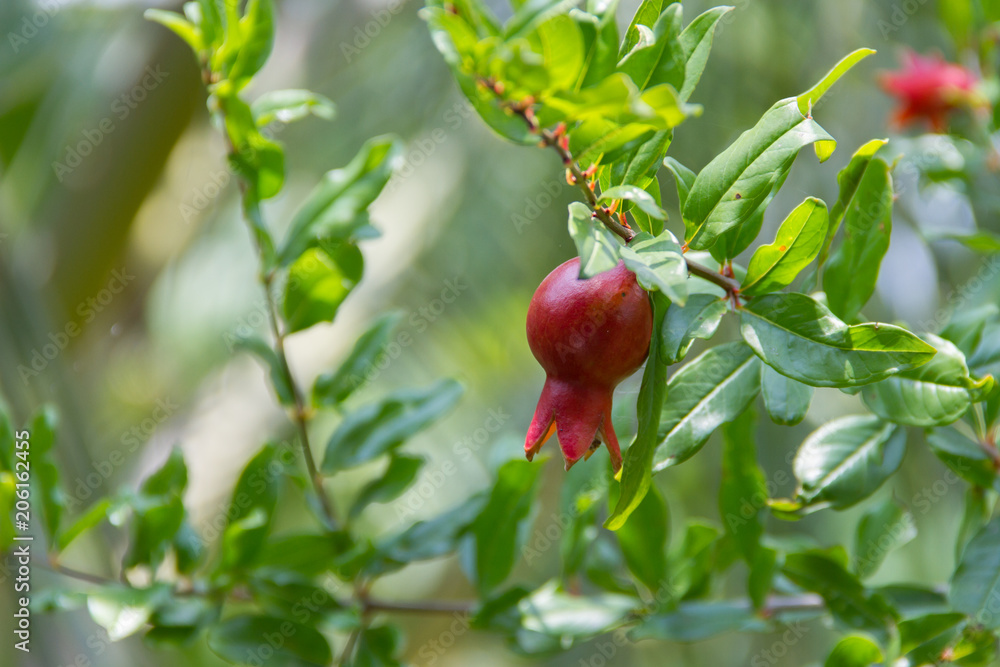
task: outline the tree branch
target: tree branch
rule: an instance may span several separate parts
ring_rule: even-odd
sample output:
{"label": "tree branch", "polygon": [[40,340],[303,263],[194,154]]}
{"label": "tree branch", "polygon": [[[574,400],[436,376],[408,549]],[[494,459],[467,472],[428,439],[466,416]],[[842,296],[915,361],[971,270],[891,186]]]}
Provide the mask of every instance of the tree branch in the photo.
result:
{"label": "tree branch", "polygon": [[[530,131],[539,135],[543,147],[552,148],[558,155],[567,169],[567,180],[578,186],[584,196],[585,202],[592,211],[595,218],[599,220],[611,231],[620,237],[627,244],[636,236],[636,232],[629,227],[614,219],[611,210],[601,205],[591,183],[587,171],[582,170],[570,151],[567,142],[562,141],[565,135],[560,132],[540,127],[532,111],[532,101],[512,103],[502,98],[503,87],[496,82],[481,78],[480,83],[493,92],[500,100],[501,105],[524,120]],[[689,273],[721,287],[730,296],[738,295],[740,287],[739,283],[733,279],[685,257]]]}

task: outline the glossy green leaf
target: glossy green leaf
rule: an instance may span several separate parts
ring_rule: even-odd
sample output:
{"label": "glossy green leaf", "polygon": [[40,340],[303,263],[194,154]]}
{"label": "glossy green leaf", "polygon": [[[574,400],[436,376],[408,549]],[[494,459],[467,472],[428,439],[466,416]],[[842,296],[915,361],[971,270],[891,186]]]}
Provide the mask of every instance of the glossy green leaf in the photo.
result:
{"label": "glossy green leaf", "polygon": [[399,667],[404,664],[398,660],[396,656],[403,641],[401,629],[394,625],[378,625],[364,628],[360,635],[354,661],[351,663],[352,667]]}
{"label": "glossy green leaf", "polygon": [[181,450],[175,447],[163,465],[143,482],[139,493],[129,504],[134,512],[130,528],[130,543],[122,564],[126,569],[145,564],[155,569],[163,560],[184,522],[185,514],[183,495],[187,485],[187,470]]}
{"label": "glossy green leaf", "polygon": [[319,118],[330,120],[334,117],[336,107],[332,101],[321,95],[308,90],[298,89],[285,89],[266,92],[252,103],[251,108],[256,124],[260,127],[264,127],[275,121],[287,124],[300,120],[311,114]]}
{"label": "glossy green leaf", "polygon": [[569,205],[569,232],[575,243],[580,260],[580,279],[589,278],[599,273],[615,268],[618,264],[621,245],[612,234],[598,221],[592,218],[591,210],[579,201]]}
{"label": "glossy green leaf", "polygon": [[977,624],[992,630],[1000,628],[1000,613],[997,613],[996,601],[1000,596],[1000,518],[994,518],[981,529],[967,545],[952,578],[948,596],[949,601],[954,609],[967,615]]}
{"label": "glossy green leaf", "polygon": [[719,509],[722,521],[727,533],[732,537],[744,559],[749,563],[753,564],[764,529],[763,521],[767,506],[768,492],[764,475],[757,461],[755,432],[756,414],[753,410],[748,410],[723,428],[723,443],[722,474],[719,496]]}
{"label": "glossy green leaf", "polygon": [[726,633],[762,629],[763,622],[755,617],[752,607],[744,602],[736,601],[695,601],[683,603],[676,611],[665,614],[654,614],[647,617],[628,634],[633,640],[654,639],[664,641],[693,642],[707,639]]}
{"label": "glossy green leaf", "polygon": [[580,165],[586,165],[609,162],[640,148],[656,136],[658,129],[645,122],[622,123],[605,118],[589,118],[569,132],[570,150]]}
{"label": "glossy green leaf", "polygon": [[747,581],[748,594],[755,608],[759,609],[765,606],[773,588],[775,574],[780,568],[779,555],[777,550],[762,546],[756,550],[754,560],[749,564],[750,570]]}
{"label": "glossy green leaf", "polygon": [[349,511],[352,518],[358,516],[370,503],[386,503],[400,496],[416,479],[425,461],[422,457],[417,457],[394,454],[389,460],[389,464],[381,476],[365,485],[358,493]]}
{"label": "glossy green leaf", "polygon": [[68,526],[61,530],[55,545],[56,551],[63,551],[76,539],[104,521],[113,505],[110,498],[102,498],[95,502],[80,516]]}
{"label": "glossy green leaf", "polygon": [[849,164],[840,171],[837,178],[839,189],[838,198],[830,213],[830,225],[827,236],[818,262],[821,267],[825,264],[833,239],[840,227],[847,209],[851,207],[858,190],[859,184],[875,154],[888,143],[888,140],[874,139],[864,144],[853,154]]}
{"label": "glossy green leaf", "polygon": [[655,133],[652,137],[634,148],[627,154],[610,165],[608,178],[609,186],[634,185],[646,191],[651,198],[655,208],[649,215],[657,216],[662,212],[666,216],[658,204],[660,198],[652,196],[649,185],[656,183],[656,174],[663,155],[667,150],[672,140],[672,131],[664,130]]}
{"label": "glossy green leaf", "polygon": [[924,334],[923,339],[936,348],[937,353],[930,361],[914,369],[905,371],[877,383],[866,386],[862,391],[862,397],[870,410],[885,419],[909,426],[924,427],[947,425],[958,420],[970,407],[972,400],[969,388],[974,384],[969,375],[964,355],[953,343],[931,334]]}
{"label": "glossy green leaf", "polygon": [[900,645],[900,652],[906,654],[913,664],[933,663],[939,658],[943,649],[959,631],[955,628],[964,618],[964,614],[954,613],[933,613],[902,621],[899,625]]}
{"label": "glossy green leaf", "polygon": [[182,16],[174,12],[156,9],[147,9],[143,15],[146,19],[160,24],[169,29],[185,41],[196,54],[200,52],[206,47],[200,29]]}
{"label": "glossy green leaf", "polygon": [[870,507],[862,516],[856,529],[853,556],[854,570],[860,578],[866,578],[876,572],[890,552],[912,541],[917,535],[916,525],[910,512],[894,500],[886,499]]}
{"label": "glossy green leaf", "polygon": [[765,363],[761,365],[761,391],[766,410],[771,420],[780,425],[794,425],[800,423],[804,418],[808,410],[814,392],[814,388],[779,373]]}
{"label": "glossy green leaf", "polygon": [[711,348],[689,363],[671,377],[667,387],[668,400],[662,410],[658,435],[660,442],[655,454],[653,468],[658,470],[682,463],[698,452],[716,428],[740,415],[759,393],[759,362],[747,346],[739,342],[733,342]]}
{"label": "glossy green leaf", "polygon": [[881,663],[884,658],[883,654],[879,646],[866,637],[858,636],[848,636],[839,641],[824,663],[824,667],[867,667]]}
{"label": "glossy green leaf", "polygon": [[874,292],[881,262],[889,246],[892,223],[893,188],[889,164],[876,156],[868,162],[843,217],[844,238],[840,246],[827,263],[823,275],[823,284],[831,311],[846,321],[853,321]]}
{"label": "glossy green leaf", "polygon": [[683,306],[687,298],[687,267],[679,245],[669,231],[665,231],[661,235],[654,238],[645,232],[641,232],[626,246],[619,248],[619,253],[626,268],[635,273],[638,283],[647,291],[659,290],[673,302]]}
{"label": "glossy green leaf", "polygon": [[648,215],[660,220],[665,220],[667,216],[666,212],[664,211],[648,192],[635,185],[617,185],[603,192],[599,198],[599,201],[606,202],[612,202],[618,200],[626,200],[631,202]]}
{"label": "glossy green leaf", "polygon": [[826,237],[829,221],[825,203],[816,198],[808,198],[788,215],[779,228],[774,243],[759,247],[754,253],[747,268],[747,274],[741,285],[741,293],[750,296],[781,290],[791,284],[800,271],[816,258]]}
{"label": "glossy green leaf", "polygon": [[680,208],[683,210],[689,193],[696,179],[696,174],[672,157],[669,156],[664,159],[663,164],[671,173],[674,177]]}
{"label": "glossy green leaf", "polygon": [[566,14],[560,14],[553,17],[538,26],[537,33],[542,49],[541,53],[551,89],[573,89],[584,65],[584,46],[583,37],[576,21]]}
{"label": "glossy green leaf", "polygon": [[[637,404],[638,430],[635,438],[625,453],[620,479],[621,483],[618,501],[603,527],[610,530],[619,530],[640,504],[650,488],[652,462],[659,439],[658,429],[667,389],[667,366],[659,351],[660,342],[657,336],[652,336],[646,365],[642,377]],[[669,303],[663,293],[651,293],[654,319],[654,332],[662,327]]]}
{"label": "glossy green leaf", "polygon": [[726,299],[710,294],[691,294],[684,306],[672,302],[666,314],[661,330],[661,357],[668,363],[677,363],[684,358],[695,339],[710,339],[715,333],[723,317],[729,309]]}
{"label": "glossy green leaf", "polygon": [[798,496],[810,505],[828,504],[837,509],[849,507],[870,495],[898,469],[905,452],[906,435],[904,429],[873,416],[846,416],[828,422],[809,435],[799,448],[793,463],[794,474],[799,483]]}
{"label": "glossy green leaf", "polygon": [[642,0],[636,10],[626,31],[619,50],[618,51],[618,61],[631,51],[644,37],[644,33],[648,32],[651,26],[655,25],[657,19],[677,0]]}
{"label": "glossy green leaf", "polygon": [[754,128],[743,133],[733,144],[714,159],[697,175],[685,202],[682,213],[687,227],[686,240],[692,249],[708,249],[721,234],[746,222],[772,192],[774,185],[784,177],[801,148],[816,141],[830,139],[830,135],[811,119],[801,115],[794,99],[786,99],[775,104],[761,119]]}
{"label": "glossy green leaf", "polygon": [[584,63],[575,88],[579,89],[593,85],[613,72],[619,59],[618,52],[619,39],[616,18],[618,0],[589,1],[586,11],[575,11],[570,14],[577,22],[584,40]]}
{"label": "glossy green leaf", "polygon": [[684,48],[679,39],[681,31],[681,3],[675,3],[668,5],[657,18],[650,32],[640,31],[642,35],[630,51],[624,55],[618,66],[619,71],[629,76],[641,90],[660,84],[668,84],[679,91],[684,85],[686,59]]}
{"label": "glossy green leaf", "polygon": [[325,637],[314,628],[292,620],[261,615],[240,614],[227,619],[212,628],[208,634],[208,646],[218,656],[232,663],[243,663],[250,655],[263,667],[314,667],[331,664],[333,660],[331,649]]}
{"label": "glossy green leaf", "polygon": [[849,326],[834,316],[825,306],[803,294],[790,293],[765,295],[749,302],[741,309],[741,333],[746,341],[763,361],[788,377],[813,386],[844,387],[863,385],[880,380],[894,373],[916,367],[930,360],[935,352],[934,348],[902,328],[886,324],[872,323]]}
{"label": "glossy green leaf", "polygon": [[[662,587],[667,580],[667,564],[665,551],[669,535],[669,517],[665,500],[655,485],[651,485],[649,490],[631,515],[630,520],[617,530],[615,534],[627,565],[632,574],[651,591],[656,591]],[[612,496],[609,500],[613,504],[618,500]]]}
{"label": "glossy green leaf", "polygon": [[308,196],[292,220],[289,230],[279,252],[280,263],[286,266],[292,263],[310,246],[320,241],[342,241],[351,239],[362,226],[367,225],[366,210],[380,193],[401,158],[402,148],[395,138],[382,136],[368,140],[347,166],[329,171]]}
{"label": "glossy green leaf", "polygon": [[235,486],[226,515],[228,522],[222,536],[222,566],[228,568],[244,567],[254,562],[264,545],[268,535],[278,496],[278,483],[282,474],[282,466],[276,458],[277,446],[269,442],[247,463]]}
{"label": "glossy green leaf", "polygon": [[234,62],[227,75],[241,89],[263,66],[270,54],[273,44],[275,31],[274,20],[274,11],[272,0],[247,0],[243,17],[239,22],[239,29],[242,34],[242,42]]}
{"label": "glossy green leaf", "polygon": [[935,455],[953,471],[972,484],[990,489],[996,480],[997,468],[993,460],[979,443],[967,437],[952,427],[938,428],[927,435],[927,441]]}
{"label": "glossy green leaf", "polygon": [[392,334],[402,318],[402,313],[391,312],[381,316],[358,338],[349,354],[335,372],[320,374],[313,385],[313,402],[317,405],[333,407],[343,402],[356,390],[367,383],[369,373],[375,369],[375,363],[389,341]]}
{"label": "glossy green leaf", "polygon": [[321,468],[324,473],[329,474],[367,462],[396,449],[417,432],[427,427],[454,407],[463,392],[462,386],[453,380],[442,380],[425,388],[398,391],[380,400],[362,407],[347,415],[329,439]]}
{"label": "glossy green leaf", "polygon": [[310,248],[301,254],[290,267],[282,305],[283,316],[288,325],[288,333],[295,333],[319,323],[332,321],[341,305],[355,285],[359,274],[352,275],[335,261],[327,252],[320,248]]}
{"label": "glossy green leaf", "polygon": [[539,25],[554,16],[567,12],[576,3],[571,0],[526,0],[516,11],[509,21],[505,24],[503,30],[504,38],[509,41],[515,38],[527,35]]}
{"label": "glossy green leaf", "polygon": [[669,554],[671,575],[668,586],[659,591],[661,601],[665,592],[668,596],[666,602],[704,597],[709,593],[713,574],[718,569],[723,569],[718,562],[719,548],[724,537],[721,531],[714,525],[698,519],[689,519],[686,525],[683,539],[678,547]]}
{"label": "glossy green leaf", "polygon": [[822,96],[845,74],[856,64],[865,58],[877,52],[873,49],[863,48],[854,51],[843,58],[816,84],[810,89],[797,97],[798,108],[803,115],[810,115]]}
{"label": "glossy green leaf", "polygon": [[534,503],[535,490],[541,466],[525,460],[511,460],[501,466],[487,503],[473,525],[472,530],[476,547],[476,566],[477,586],[481,594],[489,593],[502,583],[511,572],[520,552],[520,537],[524,535],[526,521],[530,519]]}
{"label": "glossy green leaf", "polygon": [[719,6],[706,11],[694,19],[683,31],[679,37],[679,42],[685,54],[686,59],[683,84],[679,91],[681,99],[685,101],[690,97],[698,83],[706,65],[713,43],[715,29],[720,19],[734,8],[727,6]]}

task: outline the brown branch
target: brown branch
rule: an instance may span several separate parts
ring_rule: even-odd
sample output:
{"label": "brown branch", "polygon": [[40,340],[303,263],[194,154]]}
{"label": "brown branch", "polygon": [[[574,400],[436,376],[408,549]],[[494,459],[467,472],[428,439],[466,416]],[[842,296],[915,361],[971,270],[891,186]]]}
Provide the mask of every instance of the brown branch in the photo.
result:
{"label": "brown branch", "polygon": [[[509,102],[502,97],[503,87],[497,83],[488,79],[480,78],[479,82],[498,97],[501,105],[524,120],[530,131],[541,137],[541,146],[554,149],[568,170],[567,180],[578,186],[584,196],[585,201],[595,217],[627,244],[636,236],[636,232],[613,217],[611,209],[601,205],[588,175],[579,165],[569,149],[564,135],[560,130],[554,131],[540,127],[532,109],[533,99],[520,102]],[[735,298],[739,293],[740,284],[733,279],[685,257],[689,273],[721,287],[730,296]]]}

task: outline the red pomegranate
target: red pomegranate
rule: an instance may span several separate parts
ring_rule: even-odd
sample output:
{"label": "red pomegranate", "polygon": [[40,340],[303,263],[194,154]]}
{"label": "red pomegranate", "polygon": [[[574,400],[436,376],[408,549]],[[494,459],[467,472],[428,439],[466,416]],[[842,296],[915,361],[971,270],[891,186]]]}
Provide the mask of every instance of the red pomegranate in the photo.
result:
{"label": "red pomegranate", "polygon": [[548,375],[524,444],[529,461],[552,434],[557,432],[567,470],[582,457],[587,459],[603,441],[608,447],[615,473],[621,468],[622,459],[611,417],[613,391],[617,385],[641,366],[648,353],[653,320],[649,298],[622,262],[615,268],[584,280],[579,279],[579,258],[561,264],[544,279],[532,298],[527,315],[527,340],[534,355]]}

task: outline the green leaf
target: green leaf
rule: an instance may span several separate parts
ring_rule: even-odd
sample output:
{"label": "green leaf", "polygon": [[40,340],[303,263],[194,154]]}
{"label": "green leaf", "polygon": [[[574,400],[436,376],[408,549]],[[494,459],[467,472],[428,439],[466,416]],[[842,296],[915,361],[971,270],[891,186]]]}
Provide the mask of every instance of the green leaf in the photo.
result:
{"label": "green leaf", "polygon": [[276,267],[277,259],[274,240],[263,219],[260,208],[260,201],[255,188],[247,188],[242,198],[244,216],[250,227],[261,256],[262,271],[270,271]]}
{"label": "green leaf", "polygon": [[744,559],[751,565],[754,561],[764,529],[763,520],[769,496],[764,475],[757,461],[755,438],[756,413],[750,409],[723,428],[723,443],[722,474],[719,496],[719,511],[727,533],[734,539]]}
{"label": "green leaf", "polygon": [[912,664],[934,663],[940,656],[944,648],[959,631],[948,632],[964,619],[964,615],[957,613],[933,613],[902,621],[899,625],[900,645],[900,652],[906,654]]}
{"label": "green leaf", "polygon": [[675,601],[703,597],[708,594],[713,572],[719,567],[718,558],[721,533],[715,526],[693,518],[687,522],[682,543],[670,556],[670,567],[671,575],[669,584],[661,593],[660,600],[666,593],[668,606]]}
{"label": "green leaf", "polygon": [[366,383],[368,374],[374,367],[376,361],[388,343],[392,333],[402,318],[402,313],[391,312],[381,316],[357,340],[350,353],[335,372],[323,374],[317,377],[313,387],[313,403],[319,406],[335,407],[344,401],[355,391]]}
{"label": "green leaf", "polygon": [[257,568],[278,569],[295,572],[306,577],[313,577],[327,571],[330,566],[349,546],[344,544],[344,533],[315,534],[307,533],[294,533],[270,537],[256,561]]}
{"label": "green leaf", "polygon": [[240,614],[229,618],[213,627],[208,634],[208,646],[218,656],[232,663],[245,663],[249,655],[263,667],[318,667],[331,664],[333,660],[331,649],[323,635],[314,628],[291,620],[261,615]]}
{"label": "green leaf", "polygon": [[[669,535],[669,516],[666,504],[661,494],[655,485],[651,485],[649,490],[633,512],[630,521],[626,522],[615,534],[627,565],[632,574],[651,591],[658,591],[667,582],[667,565],[665,551]],[[612,496],[609,500],[613,505],[618,499]]]}
{"label": "green leaf", "polygon": [[414,457],[395,454],[390,457],[389,464],[380,477],[370,482],[361,489],[351,507],[350,514],[352,518],[356,517],[371,503],[385,503],[398,497],[415,481],[419,472],[425,461],[422,457]]}
{"label": "green leaf", "polygon": [[685,54],[686,59],[683,86],[679,89],[681,99],[685,101],[690,97],[698,83],[706,65],[712,46],[715,29],[720,19],[734,8],[727,6],[720,6],[708,10],[697,17],[684,29],[679,38],[679,42]]}
{"label": "green leaf", "polygon": [[1000,237],[990,232],[982,231],[969,234],[947,233],[936,233],[928,239],[932,241],[945,240],[950,240],[960,243],[968,249],[986,255],[992,255],[1000,252]]}
{"label": "green leaf", "polygon": [[866,578],[877,571],[889,553],[913,540],[917,534],[916,526],[911,513],[893,499],[887,499],[869,508],[863,515],[857,526],[854,547],[854,570],[860,578]]}
{"label": "green leaf", "polygon": [[[618,501],[603,527],[610,530],[620,530],[628,518],[639,507],[651,484],[651,466],[656,447],[659,440],[658,427],[667,389],[667,365],[659,352],[660,340],[655,334],[651,339],[647,362],[642,377],[637,404],[638,431],[634,440],[625,453],[623,467],[619,478],[621,482]],[[651,293],[654,319],[653,332],[661,328],[669,303],[663,293]]]}
{"label": "green leaf", "polygon": [[774,576],[780,567],[779,554],[773,549],[761,546],[756,551],[754,559],[750,564],[750,570],[747,582],[748,594],[755,608],[760,609],[764,607],[773,588]]}
{"label": "green leaf", "polygon": [[204,50],[205,46],[200,29],[182,16],[174,12],[155,9],[147,9],[143,15],[145,19],[161,24],[182,38],[191,48],[197,54]]}
{"label": "green leaf", "polygon": [[650,185],[656,182],[656,173],[663,155],[667,151],[672,139],[672,131],[664,130],[654,133],[652,137],[634,148],[627,154],[610,165],[609,174],[609,186],[628,185],[633,185],[643,189],[652,200],[655,210],[646,214],[655,216],[663,213],[664,217],[659,219],[665,219],[665,214],[659,207],[658,200],[650,191]]}
{"label": "green leaf", "polygon": [[734,601],[695,601],[682,604],[677,610],[666,614],[651,614],[629,633],[629,637],[635,641],[646,639],[655,639],[663,641],[691,642],[704,640],[725,633],[762,629],[764,623],[756,618],[753,610],[746,602]]}
{"label": "green leaf", "polygon": [[952,343],[932,334],[924,334],[924,340],[935,347],[937,353],[930,361],[914,369],[905,371],[877,383],[866,386],[862,391],[864,402],[871,411],[885,419],[904,425],[919,427],[941,426],[956,422],[970,407],[972,399],[969,389],[973,384],[963,353]]}
{"label": "green leaf", "polygon": [[800,423],[804,418],[807,412],[814,392],[814,388],[779,373],[765,363],[761,365],[761,392],[764,400],[765,408],[771,420],[780,425],[794,425]]}
{"label": "green leaf", "polygon": [[[214,94],[223,113],[226,131],[235,150],[229,155],[230,164],[249,185],[244,197],[245,209],[255,208],[259,201],[273,197],[282,189],[284,181],[284,151],[280,145],[264,136],[258,129],[250,107],[238,96],[234,87],[228,82],[222,82],[215,90]],[[255,230],[264,228],[262,223],[255,223]]]}
{"label": "green leaf", "polygon": [[330,120],[334,117],[336,108],[333,102],[326,97],[308,90],[298,89],[285,89],[266,92],[253,102],[251,108],[257,126],[262,128],[275,121],[287,124],[300,120],[311,114],[319,118]]}
{"label": "green leaf", "polygon": [[935,455],[953,471],[971,484],[991,489],[996,479],[997,469],[993,460],[979,443],[967,437],[951,427],[936,429],[927,436],[927,441]]}
{"label": "green leaf", "polygon": [[889,164],[880,158],[876,157],[869,160],[843,217],[845,239],[824,268],[823,281],[830,310],[847,322],[854,319],[874,292],[881,262],[889,246],[892,222],[893,188]]}
{"label": "green leaf", "polygon": [[795,99],[786,99],[775,104],[761,119],[754,128],[745,132],[729,147],[706,166],[696,177],[682,210],[687,229],[686,240],[691,249],[708,249],[721,234],[746,222],[772,192],[774,185],[785,177],[800,148],[816,141],[830,139],[830,135],[811,119],[800,114]]}
{"label": "green leaf", "polygon": [[826,204],[817,198],[808,198],[788,215],[779,228],[774,243],[760,247],[754,252],[747,269],[747,274],[741,285],[741,293],[750,296],[781,290],[791,284],[800,271],[816,258],[826,236],[829,222]]}
{"label": "green leaf", "polygon": [[252,563],[259,555],[267,538],[278,495],[278,484],[282,468],[276,457],[277,446],[269,442],[248,462],[241,474],[234,489],[226,515],[228,522],[222,537],[222,558],[221,567],[231,569],[244,567]]}
{"label": "green leaf", "polygon": [[626,200],[631,202],[637,207],[648,215],[660,220],[665,220],[667,215],[650,194],[638,186],[625,184],[612,187],[603,192],[598,200],[604,202],[612,202],[618,200]]}
{"label": "green leaf", "polygon": [[849,636],[840,640],[824,663],[824,667],[867,667],[880,663],[884,658],[881,649],[868,638],[860,636]]}
{"label": "green leaf", "polygon": [[655,238],[644,232],[640,232],[628,245],[619,248],[619,252],[626,268],[635,273],[638,283],[647,291],[659,290],[674,302],[683,306],[687,298],[687,266],[680,248],[670,231],[665,231]]}
{"label": "green leaf", "polygon": [[232,67],[227,73],[238,89],[246,85],[250,78],[261,69],[269,56],[273,45],[275,30],[272,0],[247,0],[244,15],[239,22],[239,30],[242,36],[242,41]]}
{"label": "green leaf", "polygon": [[642,31],[643,35],[619,62],[618,70],[629,76],[641,90],[661,84],[668,84],[679,91],[684,85],[686,59],[683,46],[679,40],[681,29],[681,3],[674,3],[667,6],[657,18],[650,32]]}
{"label": "green leaf", "polygon": [[880,380],[894,373],[916,367],[930,360],[935,352],[934,348],[902,328],[886,324],[872,323],[849,326],[838,319],[822,304],[803,294],[767,294],[750,302],[741,309],[741,333],[746,341],[763,361],[784,375],[813,386],[844,387],[863,385]]}
{"label": "green leaf", "polygon": [[476,548],[476,572],[478,589],[483,596],[496,589],[509,575],[520,552],[520,542],[532,514],[536,486],[541,467],[524,460],[511,460],[501,466],[488,501],[472,527]]}
{"label": "green leaf", "polygon": [[580,278],[584,279],[617,267],[621,246],[611,232],[593,218],[589,208],[581,202],[574,202],[569,205],[569,232],[576,245],[580,261]]}
{"label": "green leaf", "polygon": [[58,532],[66,503],[65,494],[60,486],[59,471],[54,454],[54,448],[59,419],[54,407],[46,404],[32,418],[30,428],[30,460],[34,497],[40,500],[43,527],[49,540],[54,540]]}
{"label": "green leaf", "polygon": [[639,604],[639,600],[628,596],[609,594],[587,596],[569,595],[559,591],[555,584],[550,582],[520,602],[519,607],[522,615],[524,627],[532,631],[567,640],[591,637],[611,630],[620,625]]}
{"label": "green leaf", "polygon": [[112,507],[111,498],[102,498],[94,503],[79,517],[69,526],[61,530],[55,545],[55,551],[63,551],[78,537],[100,524],[107,516]]}
{"label": "green leaf", "polygon": [[463,392],[462,386],[453,380],[442,380],[425,388],[404,390],[393,393],[381,400],[367,405],[347,415],[329,439],[321,469],[324,473],[329,474],[364,463],[396,449],[414,434],[430,425],[453,407]]}
{"label": "green leaf", "polygon": [[867,591],[858,579],[851,574],[839,563],[828,555],[817,552],[787,554],[782,572],[798,586],[818,594],[823,598],[829,611],[840,624],[854,630],[870,632],[877,640],[884,641],[888,638],[887,626],[894,621],[893,612],[883,597]]}
{"label": "green leaf", "polygon": [[329,171],[308,196],[292,220],[289,231],[279,252],[280,263],[284,266],[291,264],[309,247],[320,241],[344,241],[352,239],[361,228],[367,225],[366,211],[387,183],[402,154],[401,144],[393,137],[383,136],[368,140],[347,166]]}
{"label": "green leaf", "polygon": [[906,433],[903,429],[872,416],[846,416],[828,422],[809,435],[800,447],[794,460],[793,469],[799,484],[798,496],[810,505],[828,504],[837,510],[848,507],[871,495],[899,466],[905,452]]}
{"label": "green leaf", "polygon": [[1000,597],[1000,516],[993,519],[978,532],[967,545],[952,578],[948,596],[949,601],[954,609],[967,615],[977,624],[991,630],[1000,629],[1000,616],[997,612],[995,601]]}
{"label": "green leaf", "polygon": [[668,363],[677,363],[684,358],[696,338],[708,340],[713,336],[728,308],[726,299],[710,294],[691,294],[684,306],[671,303],[665,317],[661,330],[661,357]]}
{"label": "green leaf", "polygon": [[[360,273],[352,265],[357,266],[360,253],[350,252],[347,266],[342,266],[322,248],[310,248],[301,254],[290,267],[282,305],[284,318],[288,325],[288,333],[295,333],[319,323],[332,321],[341,305],[360,278]],[[356,245],[345,246],[356,250]]]}
{"label": "green leaf", "polygon": [[555,16],[538,26],[537,33],[542,49],[543,64],[548,75],[550,88],[558,90],[574,88],[584,64],[584,46],[583,37],[577,24],[569,15],[561,14]]}
{"label": "green leaf", "polygon": [[509,21],[504,25],[503,34],[505,40],[509,42],[515,38],[525,36],[553,16],[565,13],[577,3],[570,0],[526,0],[515,12]]}
{"label": "green leaf", "polygon": [[360,634],[355,657],[351,667],[396,667],[403,664],[394,657],[397,653],[402,642],[402,634],[398,627],[391,625],[379,625],[365,628]]}
{"label": "green leaf", "polygon": [[635,12],[618,51],[618,61],[631,51],[642,38],[642,31],[640,26],[648,31],[648,27],[654,25],[658,18],[677,0],[642,0]]}
{"label": "green leaf", "polygon": [[804,115],[810,115],[821,97],[848,71],[857,63],[867,57],[876,53],[874,49],[862,48],[854,51],[843,58],[816,84],[810,89],[797,97],[798,110]]}
{"label": "green leaf", "polygon": [[656,136],[657,129],[646,123],[628,123],[624,124],[605,118],[589,118],[569,132],[570,150],[580,164],[585,165],[610,162],[642,147]]}
{"label": "green leaf", "polygon": [[689,363],[671,377],[667,387],[668,400],[662,411],[658,433],[660,444],[656,450],[653,465],[655,471],[682,463],[698,452],[715,429],[739,416],[753,400],[759,391],[759,362],[747,346],[739,342],[733,342],[711,348]]}
{"label": "green leaf", "polygon": [[619,37],[615,17],[619,0],[590,1],[586,12],[580,11],[571,12],[571,16],[576,20],[584,39],[584,63],[575,87],[577,90],[594,85],[613,72],[619,59],[618,53]]}
{"label": "green leaf", "polygon": [[181,450],[176,446],[163,465],[143,482],[139,495],[130,502],[134,515],[131,526],[129,548],[122,563],[126,569],[141,565],[147,565],[155,569],[162,561],[184,522],[185,514],[183,495],[187,485],[187,470]]}
{"label": "green leaf", "polygon": [[689,193],[694,184],[696,178],[696,174],[673,158],[668,156],[664,159],[663,164],[670,172],[673,176],[675,181],[680,208],[683,210]]}
{"label": "green leaf", "polygon": [[235,348],[248,350],[262,360],[268,368],[270,382],[281,404],[286,406],[294,404],[294,394],[281,360],[272,348],[265,342],[256,336],[246,337],[237,335]]}

